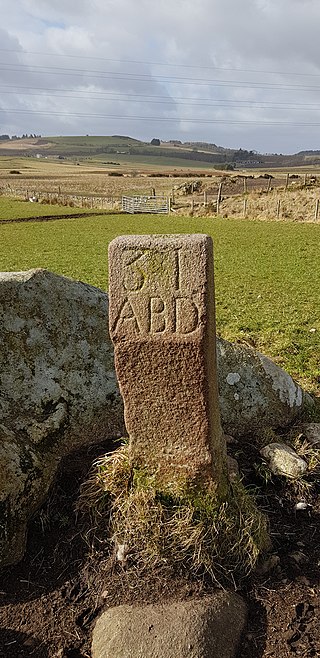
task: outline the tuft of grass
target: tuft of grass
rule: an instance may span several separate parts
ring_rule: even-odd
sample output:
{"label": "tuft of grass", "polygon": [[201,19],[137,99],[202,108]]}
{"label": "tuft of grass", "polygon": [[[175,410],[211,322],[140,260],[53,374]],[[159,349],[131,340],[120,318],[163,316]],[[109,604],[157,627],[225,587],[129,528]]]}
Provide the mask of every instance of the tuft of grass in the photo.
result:
{"label": "tuft of grass", "polygon": [[318,447],[313,446],[310,442],[303,438],[303,434],[298,434],[292,441],[292,445],[295,450],[299,456],[303,458],[307,462],[308,468],[308,473],[311,474],[320,476],[320,452]]}
{"label": "tuft of grass", "polygon": [[208,576],[217,586],[236,585],[254,569],[260,553],[269,546],[268,528],[266,518],[257,508],[254,498],[239,481],[232,482],[226,499],[221,501],[213,494],[186,483],[159,485],[153,475],[149,476],[145,471],[135,468],[130,459],[129,446],[123,445],[114,452],[104,456],[95,463],[90,478],[83,486],[79,504],[80,511],[89,511],[93,518],[95,529],[104,528],[116,552],[120,550],[122,564],[134,565],[141,573],[151,572],[156,568],[166,565],[174,568],[179,572],[191,573],[195,576]]}

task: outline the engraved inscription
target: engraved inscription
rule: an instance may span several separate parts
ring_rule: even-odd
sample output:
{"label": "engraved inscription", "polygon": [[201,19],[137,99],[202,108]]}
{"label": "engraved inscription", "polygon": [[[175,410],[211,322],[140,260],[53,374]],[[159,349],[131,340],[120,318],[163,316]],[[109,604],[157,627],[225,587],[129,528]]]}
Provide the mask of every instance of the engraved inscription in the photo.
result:
{"label": "engraved inscription", "polygon": [[149,297],[145,295],[139,299],[136,297],[131,299],[125,298],[121,306],[112,328],[116,332],[123,330],[131,333],[143,335],[147,334],[152,335],[167,333],[175,333],[183,335],[187,335],[196,331],[200,327],[199,316],[199,311],[196,302],[186,297],[176,297],[170,296],[168,300],[165,300],[160,297]]}
{"label": "engraved inscription", "polygon": [[115,320],[112,330],[116,332],[120,330],[123,326],[132,330],[136,332],[140,333],[140,328],[138,320],[136,316],[133,308],[128,298],[125,298],[121,306],[118,314]]}
{"label": "engraved inscription", "polygon": [[180,290],[180,270],[181,272],[180,263],[180,255],[181,249],[175,249],[174,253],[175,259],[175,267],[174,271],[175,277],[175,290],[178,291]]}
{"label": "engraved inscription", "polygon": [[146,276],[142,266],[141,260],[144,256],[143,252],[139,252],[134,254],[125,267],[124,274],[123,282],[124,288],[128,291],[132,291],[141,290],[145,282]]}
{"label": "engraved inscription", "polygon": [[164,301],[159,297],[151,297],[149,304],[149,325],[150,329],[149,330],[151,334],[162,333],[166,330],[167,325],[166,310],[166,306]]}
{"label": "engraved inscription", "polygon": [[199,324],[199,313],[198,308],[195,302],[190,299],[185,297],[181,297],[176,299],[176,332],[184,335],[189,334],[193,332],[198,328]]}
{"label": "engraved inscription", "polygon": [[181,247],[168,251],[161,251],[157,249],[137,250],[132,249],[124,251],[123,272],[123,288],[127,292],[113,324],[113,331],[122,332],[133,335],[157,335],[174,333],[184,336],[191,334],[199,328],[199,309],[196,301],[182,292],[187,293],[183,284],[182,267],[183,262]]}

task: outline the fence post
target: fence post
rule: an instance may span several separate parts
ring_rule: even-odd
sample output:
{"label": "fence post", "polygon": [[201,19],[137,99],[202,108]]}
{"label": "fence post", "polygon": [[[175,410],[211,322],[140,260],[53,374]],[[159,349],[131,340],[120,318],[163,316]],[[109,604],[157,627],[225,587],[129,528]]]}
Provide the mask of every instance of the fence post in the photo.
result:
{"label": "fence post", "polygon": [[281,205],[280,198],[277,202],[277,218],[279,218],[280,214],[280,203]]}
{"label": "fence post", "polygon": [[307,180],[307,175],[305,172],[304,177],[304,186],[306,186]]}
{"label": "fence post", "polygon": [[287,172],[286,177],[285,189],[286,191],[288,187],[289,175]]}
{"label": "fence post", "polygon": [[267,192],[269,192],[271,189],[271,177],[268,178]]}
{"label": "fence post", "polygon": [[319,199],[317,199],[316,202],[315,210],[314,221],[317,221],[318,217],[319,209]]}
{"label": "fence post", "polygon": [[217,195],[216,208],[216,212],[218,215],[219,211],[219,206],[221,198],[222,187],[222,183],[220,183],[218,189]]}
{"label": "fence post", "polygon": [[192,196],[191,201],[191,211],[193,214],[194,210],[194,199]]}
{"label": "fence post", "polygon": [[248,178],[244,177],[243,182],[243,191],[245,195],[247,192],[247,179]]}
{"label": "fence post", "polygon": [[243,217],[245,218],[247,214],[247,199],[245,198],[243,202]]}
{"label": "fence post", "polygon": [[204,207],[208,206],[207,205],[207,193],[208,192],[204,191]]}

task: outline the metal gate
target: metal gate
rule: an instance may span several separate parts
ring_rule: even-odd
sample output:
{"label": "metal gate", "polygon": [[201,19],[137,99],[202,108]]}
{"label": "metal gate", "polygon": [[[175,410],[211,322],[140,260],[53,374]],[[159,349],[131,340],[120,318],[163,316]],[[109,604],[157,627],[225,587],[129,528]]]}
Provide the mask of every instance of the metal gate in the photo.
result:
{"label": "metal gate", "polygon": [[122,196],[122,210],[128,213],[134,214],[135,213],[160,213],[165,214],[169,212],[169,198],[162,196],[134,196],[130,197],[126,196]]}

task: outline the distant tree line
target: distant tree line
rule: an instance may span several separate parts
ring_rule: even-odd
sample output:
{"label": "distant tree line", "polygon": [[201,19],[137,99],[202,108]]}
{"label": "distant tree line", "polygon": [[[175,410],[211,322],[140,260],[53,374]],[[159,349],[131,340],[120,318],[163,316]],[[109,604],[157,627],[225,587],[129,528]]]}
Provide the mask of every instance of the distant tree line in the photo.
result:
{"label": "distant tree line", "polygon": [[0,137],[0,141],[16,140],[22,139],[33,138],[41,138],[41,135],[31,134],[31,132],[28,136],[28,134],[22,134],[22,136],[12,135],[12,137],[6,134],[1,134]]}

